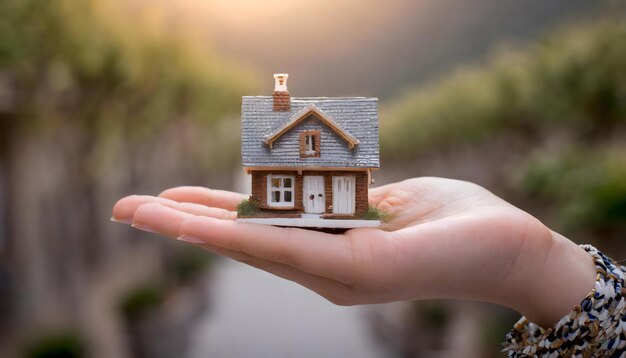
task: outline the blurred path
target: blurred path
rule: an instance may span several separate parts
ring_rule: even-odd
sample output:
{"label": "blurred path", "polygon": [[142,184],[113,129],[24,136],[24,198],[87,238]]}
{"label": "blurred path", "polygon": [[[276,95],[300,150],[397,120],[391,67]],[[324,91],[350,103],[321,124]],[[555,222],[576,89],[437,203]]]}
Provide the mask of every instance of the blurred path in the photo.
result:
{"label": "blurred path", "polygon": [[[365,316],[368,306],[346,307],[336,306],[301,286],[231,260],[223,259],[216,264],[208,288],[211,301],[209,309],[192,336],[189,353],[191,358],[290,357],[359,357],[363,358],[388,356],[373,337]],[[234,186],[239,192],[248,192],[250,187],[249,176],[240,174]]]}
{"label": "blurred path", "polygon": [[209,310],[191,338],[190,357],[196,358],[213,357],[376,357],[388,356],[377,344],[370,332],[364,313],[367,307],[342,307],[336,306],[298,285],[244,265],[231,260],[222,260],[216,266],[210,287],[211,302]]}

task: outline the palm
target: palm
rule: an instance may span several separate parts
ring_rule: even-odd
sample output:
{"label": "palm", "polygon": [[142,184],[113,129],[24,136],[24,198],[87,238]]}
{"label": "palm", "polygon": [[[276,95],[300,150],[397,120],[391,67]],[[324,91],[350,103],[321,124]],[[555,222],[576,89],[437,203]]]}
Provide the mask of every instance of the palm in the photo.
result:
{"label": "palm", "polygon": [[[370,196],[370,202],[388,215],[389,219],[382,227],[385,232],[359,230],[346,233],[354,251],[361,252],[360,257],[370,257],[370,262],[363,262],[360,269],[365,272],[365,288],[378,288],[383,295],[375,293],[371,298],[375,301],[436,297],[489,299],[482,294],[488,290],[493,290],[493,283],[505,280],[515,265],[520,251],[547,252],[543,249],[549,242],[551,232],[536,219],[499,198],[483,188],[467,182],[437,178],[417,178],[373,189]],[[376,265],[382,262],[394,262],[394,265]]]}
{"label": "palm", "polygon": [[166,191],[159,198],[134,196],[120,200],[114,210],[114,218],[132,217],[137,227],[145,226],[166,236],[193,238],[205,249],[243,262],[304,285],[338,304],[372,303],[408,299],[447,297],[454,298],[470,298],[494,301],[505,300],[494,293],[493,283],[505,280],[516,264],[516,257],[522,249],[540,253],[551,232],[533,217],[505,202],[481,187],[465,182],[436,178],[419,178],[372,189],[370,193],[370,203],[389,215],[389,220],[379,229],[353,229],[342,235],[333,235],[295,228],[281,228],[233,222],[234,206],[244,197],[239,194],[198,188],[177,188]]}
{"label": "palm", "polygon": [[389,215],[389,220],[384,228],[391,231],[407,228],[424,222],[442,219],[460,213],[465,212],[469,209],[476,208],[492,203],[505,203],[484,189],[470,183],[452,180],[436,178],[417,178],[372,189],[370,196],[370,202]]}

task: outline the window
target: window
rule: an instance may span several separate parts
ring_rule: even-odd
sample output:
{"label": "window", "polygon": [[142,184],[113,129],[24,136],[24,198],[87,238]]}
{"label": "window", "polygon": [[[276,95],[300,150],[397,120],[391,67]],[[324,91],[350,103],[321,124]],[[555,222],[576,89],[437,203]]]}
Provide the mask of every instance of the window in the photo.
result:
{"label": "window", "polygon": [[307,155],[311,155],[315,154],[316,150],[315,141],[315,135],[306,135],[305,138],[305,154]]}
{"label": "window", "polygon": [[300,158],[315,157],[320,157],[320,142],[321,136],[320,131],[316,130],[309,130],[300,132]]}
{"label": "window", "polygon": [[271,174],[267,176],[268,196],[268,207],[294,207],[294,191],[295,181],[294,176],[284,175],[275,175]]}

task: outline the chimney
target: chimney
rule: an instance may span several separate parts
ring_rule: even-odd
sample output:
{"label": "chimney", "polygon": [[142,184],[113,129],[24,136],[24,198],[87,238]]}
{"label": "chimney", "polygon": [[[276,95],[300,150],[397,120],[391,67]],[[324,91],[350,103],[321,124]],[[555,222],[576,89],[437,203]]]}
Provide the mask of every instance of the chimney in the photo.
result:
{"label": "chimney", "polygon": [[274,74],[275,84],[275,88],[273,94],[273,111],[290,111],[290,96],[287,88],[287,84],[288,74]]}

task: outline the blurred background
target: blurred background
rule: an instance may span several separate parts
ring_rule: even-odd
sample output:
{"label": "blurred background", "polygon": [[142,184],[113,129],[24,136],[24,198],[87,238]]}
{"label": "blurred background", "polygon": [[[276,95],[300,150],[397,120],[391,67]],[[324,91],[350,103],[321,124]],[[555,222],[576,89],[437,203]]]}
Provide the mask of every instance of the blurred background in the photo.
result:
{"label": "blurred background", "polygon": [[131,193],[157,194],[170,186],[197,185],[242,191],[248,189],[240,164],[239,118],[241,95],[270,95],[275,72],[289,72],[292,96],[379,96],[382,168],[375,176],[378,185],[415,176],[432,175],[472,180],[532,214],[576,242],[592,243],[616,259],[626,258],[626,5],[618,1],[555,0],[551,1],[445,0],[330,0],[308,1],[252,0],[3,0],[0,4],[0,357],[497,357],[501,340],[520,315],[507,309],[487,304],[454,301],[410,302],[358,307],[336,307],[297,285],[230,261],[108,221],[115,200]]}

